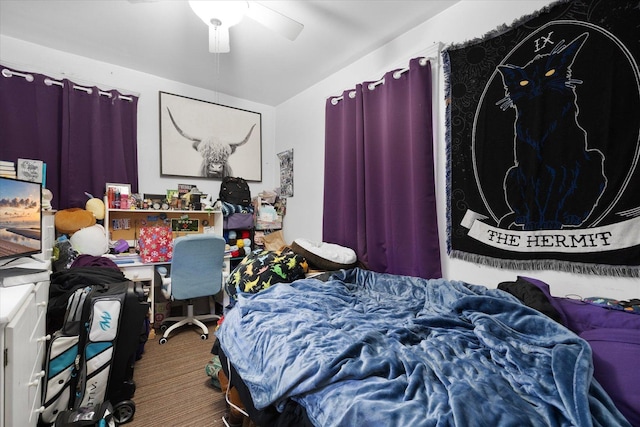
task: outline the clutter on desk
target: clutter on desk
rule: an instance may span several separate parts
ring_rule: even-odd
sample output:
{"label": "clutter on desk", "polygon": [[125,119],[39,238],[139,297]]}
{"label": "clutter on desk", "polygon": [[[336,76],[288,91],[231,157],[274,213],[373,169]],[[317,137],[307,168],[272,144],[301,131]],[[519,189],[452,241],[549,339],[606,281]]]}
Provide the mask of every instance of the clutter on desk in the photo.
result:
{"label": "clutter on desk", "polygon": [[105,190],[105,195],[107,202],[107,207],[111,209],[129,209],[130,202],[131,188],[131,184],[113,183],[106,183]]}
{"label": "clutter on desk", "polygon": [[283,217],[286,212],[286,198],[276,196],[276,197],[269,193],[265,194],[262,193],[253,199],[253,203],[255,215],[255,230],[277,230],[282,228]]}
{"label": "clutter on desk", "polygon": [[173,251],[173,234],[170,226],[165,226],[158,225],[154,226],[140,227],[140,237],[138,242],[141,260],[145,263],[160,262],[168,262],[172,259]]}
{"label": "clutter on desk", "polygon": [[247,256],[251,251],[252,246],[251,231],[247,229],[245,230],[233,230],[225,229],[223,232],[223,236],[226,242],[225,253],[234,258]]}
{"label": "clutter on desk", "polygon": [[137,253],[122,252],[124,253],[109,255],[108,258],[112,260],[117,266],[130,264],[141,263],[143,258]]}
{"label": "clutter on desk", "polygon": [[[105,202],[102,203],[107,209],[134,210],[138,209],[147,210],[193,210],[197,211],[214,209],[215,201],[211,194],[207,194],[203,192],[194,184],[178,184],[176,189],[167,189],[164,194],[154,193],[131,193],[129,184],[114,184],[108,183],[106,185]],[[88,197],[92,197],[90,194],[86,193]]]}

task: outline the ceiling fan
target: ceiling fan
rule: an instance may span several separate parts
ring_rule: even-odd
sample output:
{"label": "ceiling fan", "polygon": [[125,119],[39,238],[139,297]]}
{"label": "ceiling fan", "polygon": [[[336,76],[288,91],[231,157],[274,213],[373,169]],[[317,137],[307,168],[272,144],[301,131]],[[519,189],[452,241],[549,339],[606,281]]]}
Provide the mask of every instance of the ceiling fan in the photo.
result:
{"label": "ceiling fan", "polygon": [[[256,1],[233,1],[189,0],[189,4],[194,13],[209,27],[209,52],[214,53],[230,53],[229,28],[241,21],[245,16],[292,41],[296,39],[304,27],[304,25]],[[154,0],[128,0],[133,3],[139,3]]]}
{"label": "ceiling fan", "polygon": [[255,1],[216,1],[190,0],[189,4],[192,9],[209,28],[209,51],[213,53],[225,53],[230,51],[229,36],[229,28],[238,23],[246,16],[261,24],[267,28],[291,40],[295,40],[304,27],[302,24],[286,16]]}

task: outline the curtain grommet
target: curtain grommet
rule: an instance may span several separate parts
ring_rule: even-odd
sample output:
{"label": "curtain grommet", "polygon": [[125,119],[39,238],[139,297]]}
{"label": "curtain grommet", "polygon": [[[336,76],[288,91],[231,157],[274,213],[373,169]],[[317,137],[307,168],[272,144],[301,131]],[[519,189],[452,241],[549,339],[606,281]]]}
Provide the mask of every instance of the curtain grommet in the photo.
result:
{"label": "curtain grommet", "polygon": [[3,69],[1,73],[4,77],[9,78],[14,76],[18,76],[22,77],[28,82],[32,82],[34,81],[34,77],[32,74],[28,74],[16,72],[6,68],[4,69]]}

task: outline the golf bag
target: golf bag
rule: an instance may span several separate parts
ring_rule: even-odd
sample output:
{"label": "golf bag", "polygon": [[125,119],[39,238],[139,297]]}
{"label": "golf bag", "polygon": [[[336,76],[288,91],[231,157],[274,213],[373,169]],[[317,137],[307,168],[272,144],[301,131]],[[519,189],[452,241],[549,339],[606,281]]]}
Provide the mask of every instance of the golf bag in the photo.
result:
{"label": "golf bag", "polygon": [[88,408],[80,408],[73,410],[64,411],[58,414],[55,422],[54,427],[117,427],[118,424],[114,417],[112,405],[107,401]]}
{"label": "golf bag", "polygon": [[130,421],[135,411],[135,405],[131,399],[135,391],[133,379],[133,367],[140,342],[148,306],[140,285],[133,282],[121,282],[110,284],[97,284],[78,289],[69,297],[63,327],[54,333],[48,349],[45,370],[46,374],[43,394],[44,410],[41,415],[41,422],[48,424],[54,423],[58,415],[65,411],[96,406],[108,401],[113,405],[115,418],[120,423]]}

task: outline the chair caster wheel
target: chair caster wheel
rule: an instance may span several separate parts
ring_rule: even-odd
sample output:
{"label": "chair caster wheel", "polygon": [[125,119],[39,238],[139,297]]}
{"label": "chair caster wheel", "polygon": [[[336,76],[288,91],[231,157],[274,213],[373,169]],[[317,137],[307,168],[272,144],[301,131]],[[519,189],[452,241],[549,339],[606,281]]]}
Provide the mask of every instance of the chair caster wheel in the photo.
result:
{"label": "chair caster wheel", "polygon": [[159,344],[162,345],[167,343],[167,338],[163,337],[161,339],[160,337]]}
{"label": "chair caster wheel", "polygon": [[208,334],[201,334],[200,337],[203,340],[207,340],[208,338]]}
{"label": "chair caster wheel", "polygon": [[160,327],[160,331],[163,332],[165,332],[168,328],[169,327],[165,324],[162,324]]}

